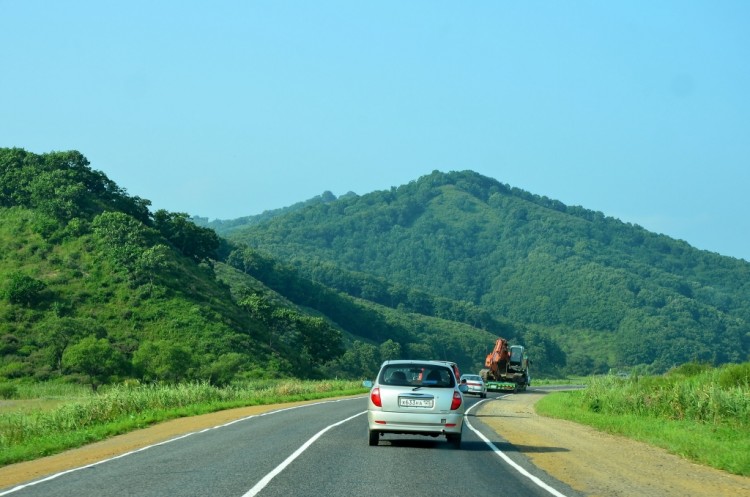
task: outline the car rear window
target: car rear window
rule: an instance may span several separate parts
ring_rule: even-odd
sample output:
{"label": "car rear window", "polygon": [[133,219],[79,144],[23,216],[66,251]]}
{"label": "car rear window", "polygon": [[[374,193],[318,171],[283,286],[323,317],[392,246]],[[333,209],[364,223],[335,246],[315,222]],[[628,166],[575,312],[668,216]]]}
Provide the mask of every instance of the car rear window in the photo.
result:
{"label": "car rear window", "polygon": [[440,365],[420,364],[395,364],[385,366],[382,370],[379,379],[379,383],[383,385],[433,387],[443,388],[454,387],[455,385],[453,377],[449,368]]}

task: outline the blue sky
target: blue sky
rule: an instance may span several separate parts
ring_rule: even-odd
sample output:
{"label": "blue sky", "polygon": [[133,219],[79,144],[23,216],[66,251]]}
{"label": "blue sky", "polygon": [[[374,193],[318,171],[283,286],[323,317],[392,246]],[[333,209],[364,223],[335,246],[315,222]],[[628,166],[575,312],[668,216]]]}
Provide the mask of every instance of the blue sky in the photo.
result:
{"label": "blue sky", "polygon": [[228,220],[304,201],[323,192],[363,194],[405,184],[433,171],[472,170],[533,193],[591,209],[688,242],[697,248],[750,261],[750,160],[750,1],[436,1],[151,1],[1,0],[0,145],[42,153],[57,150],[78,150],[130,194],[151,200],[153,208]]}

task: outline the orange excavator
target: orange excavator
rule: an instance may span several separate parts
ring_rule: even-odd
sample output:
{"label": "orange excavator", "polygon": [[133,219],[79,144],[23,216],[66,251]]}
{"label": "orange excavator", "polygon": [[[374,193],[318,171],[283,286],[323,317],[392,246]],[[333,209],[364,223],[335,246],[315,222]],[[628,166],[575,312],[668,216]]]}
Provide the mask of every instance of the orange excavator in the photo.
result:
{"label": "orange excavator", "polygon": [[506,339],[499,337],[496,341],[493,351],[486,356],[485,363],[485,368],[480,371],[480,375],[484,381],[488,391],[511,391],[516,392],[525,390],[530,384],[529,366],[530,362],[527,356],[525,348],[520,345],[509,345]]}

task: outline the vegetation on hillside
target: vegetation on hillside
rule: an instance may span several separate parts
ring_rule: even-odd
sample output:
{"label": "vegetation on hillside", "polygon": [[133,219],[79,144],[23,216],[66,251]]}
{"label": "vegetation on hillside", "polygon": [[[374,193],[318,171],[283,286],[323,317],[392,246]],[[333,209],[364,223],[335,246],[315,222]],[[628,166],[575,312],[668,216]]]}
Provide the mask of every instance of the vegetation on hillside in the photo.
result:
{"label": "vegetation on hillside", "polygon": [[232,234],[225,239],[185,214],[149,210],[150,201],[126,193],[75,151],[36,155],[20,149],[0,149],[0,379],[76,379],[93,387],[129,378],[150,382],[206,381],[219,386],[243,379],[293,376],[304,378],[372,376],[383,359],[421,357],[456,360],[464,371],[479,371],[497,336],[528,346],[535,375],[585,374],[634,367],[656,372],[695,359],[717,364],[746,361],[749,347],[750,269],[748,263],[696,250],[686,244],[598,214],[527,193],[470,172],[432,174],[398,188],[361,196],[349,194],[338,199],[329,194],[249,222],[226,223]]}
{"label": "vegetation on hillside", "polygon": [[131,378],[147,382],[174,383],[201,380],[219,386],[254,378],[285,377],[315,378],[330,377],[360,378],[373,375],[383,358],[430,357],[459,360],[465,368],[477,368],[475,351],[492,345],[495,336],[473,325],[412,314],[404,318],[395,311],[311,280],[296,268],[220,238],[212,229],[195,225],[186,214],[149,210],[150,201],[129,195],[100,172],[91,169],[87,160],[79,152],[56,152],[38,155],[19,149],[0,149],[0,380],[78,380],[94,387]]}
{"label": "vegetation on hillside", "polygon": [[[298,360],[306,345],[295,346],[294,353],[268,342],[273,330],[233,300],[228,286],[217,281],[212,267],[221,241],[213,230],[194,225],[185,214],[148,211],[149,201],[129,196],[101,173],[90,169],[87,160],[76,151],[35,155],[19,149],[0,149],[0,353],[0,378],[34,378],[40,380],[76,377],[94,387],[124,378],[169,382],[203,379],[220,386],[238,378],[285,376],[316,377],[315,363],[301,364]],[[334,348],[341,338],[321,326],[310,333],[324,329]]]}
{"label": "vegetation on hillside", "polygon": [[551,340],[564,354],[557,354],[557,364],[535,363],[576,375],[642,365],[657,373],[687,361],[702,360],[717,364],[746,361],[750,350],[750,263],[695,249],[685,243],[603,215],[519,190],[469,171],[446,173],[435,172],[401,187],[302,207],[244,227],[234,226],[229,238],[235,243],[249,245],[261,253],[270,253],[312,280],[345,293],[396,309],[459,321],[520,342],[532,331]]}

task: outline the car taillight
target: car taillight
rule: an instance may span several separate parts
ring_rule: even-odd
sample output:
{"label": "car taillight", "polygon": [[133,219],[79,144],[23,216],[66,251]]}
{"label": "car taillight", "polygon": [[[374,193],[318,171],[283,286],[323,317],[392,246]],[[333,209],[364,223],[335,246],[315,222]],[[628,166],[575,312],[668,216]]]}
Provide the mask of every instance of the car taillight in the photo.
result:
{"label": "car taillight", "polygon": [[462,397],[460,393],[458,392],[454,392],[450,410],[455,410],[459,408],[461,405],[462,401]]}
{"label": "car taillight", "polygon": [[[370,394],[370,398],[373,404],[378,407],[382,407],[382,402],[380,394],[379,387],[377,387],[372,389]],[[460,401],[459,404],[460,406]]]}

